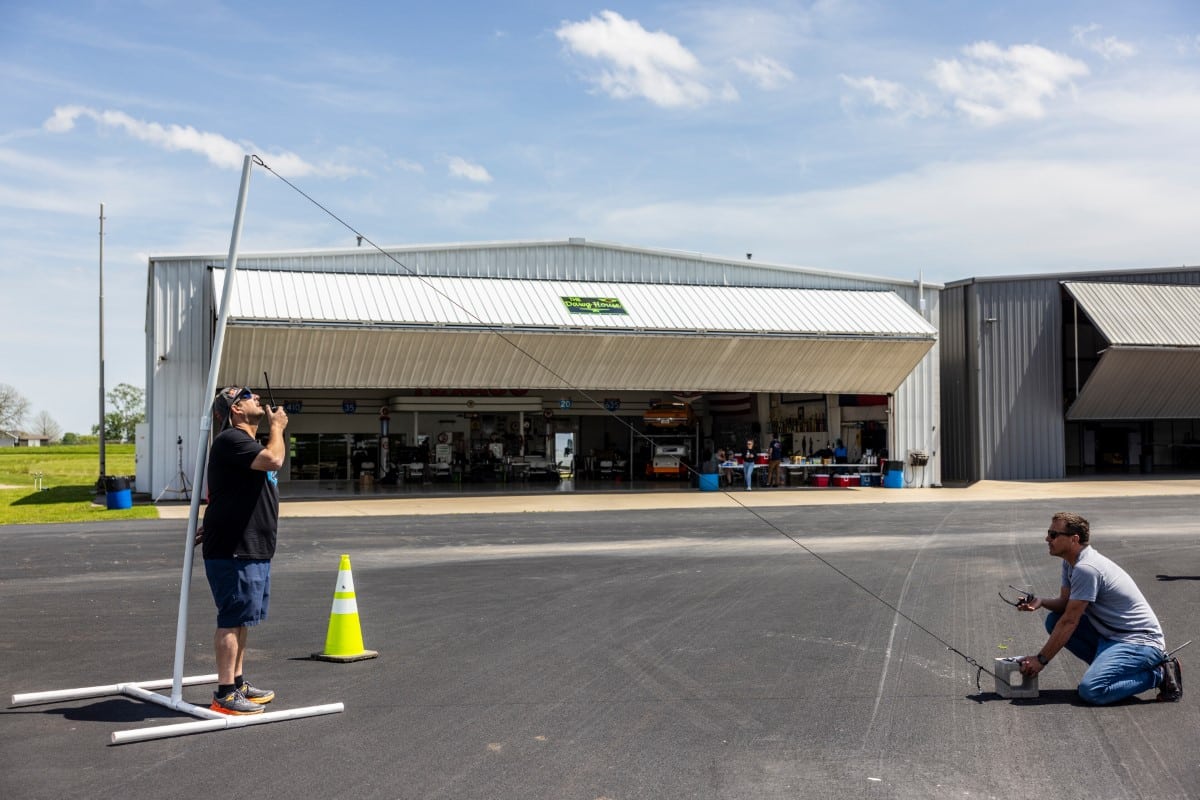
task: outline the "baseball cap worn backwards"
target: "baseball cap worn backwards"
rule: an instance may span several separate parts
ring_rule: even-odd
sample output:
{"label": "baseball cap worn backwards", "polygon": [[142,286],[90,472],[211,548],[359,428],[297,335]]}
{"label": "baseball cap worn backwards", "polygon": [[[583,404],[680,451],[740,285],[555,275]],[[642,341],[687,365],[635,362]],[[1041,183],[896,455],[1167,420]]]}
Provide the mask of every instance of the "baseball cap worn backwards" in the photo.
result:
{"label": "baseball cap worn backwards", "polygon": [[252,391],[247,387],[231,386],[221,390],[214,399],[213,408],[214,430],[219,431],[231,426],[231,412],[234,405],[239,401],[252,396]]}

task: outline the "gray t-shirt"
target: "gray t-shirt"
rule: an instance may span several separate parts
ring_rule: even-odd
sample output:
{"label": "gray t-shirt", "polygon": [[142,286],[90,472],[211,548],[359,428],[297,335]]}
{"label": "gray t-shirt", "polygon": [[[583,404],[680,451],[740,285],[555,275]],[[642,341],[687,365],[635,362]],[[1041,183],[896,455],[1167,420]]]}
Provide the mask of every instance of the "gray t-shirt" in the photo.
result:
{"label": "gray t-shirt", "polygon": [[1073,567],[1064,560],[1062,567],[1062,585],[1070,589],[1069,599],[1090,602],[1085,614],[1102,637],[1118,641],[1151,645],[1165,649],[1165,639],[1158,619],[1131,577],[1113,561],[1095,551],[1091,546],[1085,546]]}

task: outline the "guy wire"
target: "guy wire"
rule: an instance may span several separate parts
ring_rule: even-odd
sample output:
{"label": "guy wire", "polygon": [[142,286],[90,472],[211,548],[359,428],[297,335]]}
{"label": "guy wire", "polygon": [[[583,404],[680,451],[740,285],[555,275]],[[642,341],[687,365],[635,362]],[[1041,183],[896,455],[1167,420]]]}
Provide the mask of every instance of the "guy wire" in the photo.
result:
{"label": "guy wire", "polygon": [[[543,369],[572,391],[576,392],[628,429],[630,433],[652,444],[652,440],[618,415],[598,402],[585,390],[579,388],[507,336],[503,331],[485,322],[431,282],[388,252],[296,185],[275,171],[258,156],[253,154],[252,161],[269,172],[375,250],[474,320],[482,327],[497,336],[515,350]],[[980,688],[980,674],[986,673],[999,680],[998,676],[958,649],[944,639],[795,538],[758,512],[744,503],[729,491],[723,491],[725,497],[862,591],[929,636],[976,669],[976,687]],[[680,462],[691,475],[700,475],[692,466]]]}

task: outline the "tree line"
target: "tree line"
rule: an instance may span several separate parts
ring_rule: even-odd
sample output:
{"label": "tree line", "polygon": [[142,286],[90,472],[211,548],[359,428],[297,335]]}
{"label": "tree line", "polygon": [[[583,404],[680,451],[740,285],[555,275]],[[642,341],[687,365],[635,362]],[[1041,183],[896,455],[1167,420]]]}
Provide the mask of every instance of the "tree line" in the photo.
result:
{"label": "tree line", "polygon": [[[89,435],[72,432],[63,433],[60,425],[44,410],[30,417],[30,402],[15,388],[7,384],[0,384],[0,431],[31,434],[65,444],[74,444],[97,440],[99,433],[99,424],[93,425]],[[143,389],[122,382],[106,394],[105,427],[105,441],[133,442],[135,436],[136,426],[145,420],[145,401]]]}

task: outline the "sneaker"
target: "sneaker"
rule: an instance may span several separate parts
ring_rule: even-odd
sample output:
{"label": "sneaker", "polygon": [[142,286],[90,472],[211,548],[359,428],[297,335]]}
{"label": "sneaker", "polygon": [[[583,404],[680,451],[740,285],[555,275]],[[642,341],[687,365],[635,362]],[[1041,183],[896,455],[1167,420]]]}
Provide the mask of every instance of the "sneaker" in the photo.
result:
{"label": "sneaker", "polygon": [[1177,657],[1173,657],[1162,664],[1163,678],[1160,684],[1157,700],[1161,702],[1178,702],[1183,696],[1181,663]]}
{"label": "sneaker", "polygon": [[243,682],[237,689],[245,699],[253,703],[262,705],[270,702],[275,698],[275,694],[272,690],[266,689],[261,689],[254,687],[247,682]]}
{"label": "sneaker", "polygon": [[250,715],[264,712],[262,706],[247,700],[245,696],[237,689],[221,697],[214,696],[210,709],[221,713],[233,715]]}

